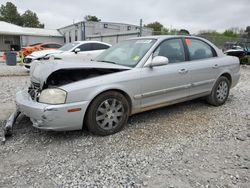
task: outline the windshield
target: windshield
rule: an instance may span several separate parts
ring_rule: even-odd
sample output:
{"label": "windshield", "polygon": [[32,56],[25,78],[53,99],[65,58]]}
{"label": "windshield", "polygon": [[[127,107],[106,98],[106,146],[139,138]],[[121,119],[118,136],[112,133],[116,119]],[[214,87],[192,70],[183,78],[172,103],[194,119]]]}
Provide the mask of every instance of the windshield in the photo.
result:
{"label": "windshield", "polygon": [[70,43],[66,44],[60,48],[59,49],[59,50],[64,51],[69,51],[73,48],[80,44],[79,42],[72,42],[74,43]]}
{"label": "windshield", "polygon": [[135,67],[138,63],[152,46],[155,42],[157,40],[153,39],[132,39],[134,40],[129,40],[121,42],[113,46],[105,51],[95,59],[96,61],[101,62],[105,62],[110,63],[127,66],[131,67]]}

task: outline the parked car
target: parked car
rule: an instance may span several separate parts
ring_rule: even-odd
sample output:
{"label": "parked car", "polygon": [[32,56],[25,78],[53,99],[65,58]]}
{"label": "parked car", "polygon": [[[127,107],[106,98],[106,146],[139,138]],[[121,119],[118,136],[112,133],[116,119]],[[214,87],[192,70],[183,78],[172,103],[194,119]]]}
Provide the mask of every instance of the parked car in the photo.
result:
{"label": "parked car", "polygon": [[61,44],[53,43],[38,43],[25,47],[23,47],[20,52],[20,53],[25,57],[34,52],[37,51],[52,49],[57,49],[63,46]]}
{"label": "parked car", "polygon": [[245,49],[240,46],[234,46],[230,49],[225,51],[224,53],[228,55],[233,56],[240,58],[244,57],[247,53],[246,50],[247,49]]}
{"label": "parked car", "polygon": [[112,45],[103,42],[95,41],[77,41],[67,44],[66,44],[57,50],[44,50],[36,52],[34,52],[26,57],[24,61],[25,68],[30,69],[31,64],[33,60],[49,59],[50,56],[53,56],[57,58],[70,59],[85,61],[96,57],[97,56],[106,49],[107,49]]}
{"label": "parked car", "polygon": [[13,113],[5,127],[6,132],[9,131],[18,114],[22,113],[31,118],[34,127],[45,130],[52,130],[61,131],[82,129],[84,125],[93,133],[99,135],[108,135],[113,134],[121,130],[126,124],[129,116],[133,114],[181,102],[201,97],[206,97],[209,104],[216,106],[224,105],[228,97],[230,89],[236,85],[240,76],[239,58],[227,56],[213,44],[206,40],[201,38],[189,36],[151,36],[149,37],[135,38],[121,42],[108,49],[96,58],[95,61],[80,63],[70,62],[62,60],[53,60],[50,62],[41,61],[31,68],[31,85],[28,91],[26,90],[18,92],[16,96],[17,111]]}

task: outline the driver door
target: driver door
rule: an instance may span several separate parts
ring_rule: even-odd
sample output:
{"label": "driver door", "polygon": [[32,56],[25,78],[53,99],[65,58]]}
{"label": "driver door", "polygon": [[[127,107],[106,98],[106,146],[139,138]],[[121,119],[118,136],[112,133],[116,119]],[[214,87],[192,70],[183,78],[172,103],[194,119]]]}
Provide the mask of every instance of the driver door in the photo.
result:
{"label": "driver door", "polygon": [[159,56],[163,56],[168,58],[169,62],[167,65],[151,67],[143,67],[141,73],[141,108],[147,108],[164,105],[166,103],[187,97],[189,94],[189,89],[191,85],[190,77],[186,63],[185,53],[182,41],[180,38],[166,40],[160,44],[151,57]]}

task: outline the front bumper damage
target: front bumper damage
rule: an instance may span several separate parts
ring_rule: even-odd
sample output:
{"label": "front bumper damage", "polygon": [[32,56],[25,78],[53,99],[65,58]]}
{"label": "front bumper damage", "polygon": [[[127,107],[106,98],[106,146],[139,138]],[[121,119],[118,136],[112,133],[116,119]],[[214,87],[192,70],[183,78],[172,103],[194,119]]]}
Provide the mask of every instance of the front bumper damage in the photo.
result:
{"label": "front bumper damage", "polygon": [[[3,128],[2,142],[7,141],[5,136],[10,134],[17,119],[20,114],[22,114],[30,118],[32,125],[36,128],[44,130],[64,131],[73,130],[78,130],[82,129],[84,117],[85,112],[89,103],[88,101],[69,103],[62,104],[58,105],[52,105],[40,103],[33,100],[29,94],[28,91],[24,90],[17,93],[16,96],[16,103],[17,109],[9,118]],[[80,111],[71,113],[68,109],[74,109],[76,108],[81,109]]]}
{"label": "front bumper damage", "polygon": [[1,134],[2,138],[1,142],[4,143],[6,142],[6,136],[11,136],[12,134],[13,125],[14,125],[18,117],[21,113],[19,110],[16,110],[15,112],[11,114],[11,115],[7,121],[4,127],[3,126],[2,135]]}

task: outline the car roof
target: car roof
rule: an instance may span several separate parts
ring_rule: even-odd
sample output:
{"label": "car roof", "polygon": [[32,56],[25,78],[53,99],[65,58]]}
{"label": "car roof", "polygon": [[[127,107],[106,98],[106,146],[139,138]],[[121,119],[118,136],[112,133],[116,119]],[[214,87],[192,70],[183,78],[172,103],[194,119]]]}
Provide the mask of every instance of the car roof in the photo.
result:
{"label": "car roof", "polygon": [[[153,39],[162,40],[172,38],[179,38],[183,37],[194,38],[201,39],[205,40],[203,38],[195,36],[189,35],[156,35],[154,36],[147,36],[139,37],[139,39]],[[138,39],[138,37],[134,38],[130,38],[133,39]]]}
{"label": "car roof", "polygon": [[93,43],[97,43],[104,44],[110,46],[112,45],[104,42],[98,41],[73,41],[75,42],[71,42],[74,43],[76,42],[80,44]]}

